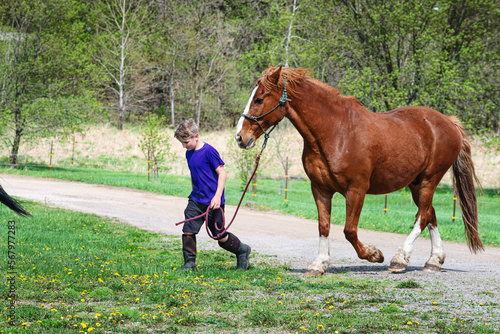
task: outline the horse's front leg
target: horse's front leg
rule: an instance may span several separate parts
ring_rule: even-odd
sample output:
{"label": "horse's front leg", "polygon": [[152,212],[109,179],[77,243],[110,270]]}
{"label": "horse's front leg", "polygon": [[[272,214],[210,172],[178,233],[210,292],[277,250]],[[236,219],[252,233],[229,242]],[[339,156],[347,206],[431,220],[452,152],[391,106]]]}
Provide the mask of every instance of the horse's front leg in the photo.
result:
{"label": "horse's front leg", "polygon": [[333,193],[323,191],[312,185],[312,191],[317,207],[318,212],[319,234],[319,248],[318,255],[314,262],[309,266],[306,275],[321,275],[326,272],[330,263],[330,249],[329,238],[330,226],[331,206],[331,202],[333,195]]}
{"label": "horse's front leg", "polygon": [[384,261],[384,257],[381,251],[374,246],[366,246],[359,240],[357,236],[359,219],[364,201],[366,193],[362,191],[349,190],[346,195],[346,222],[344,232],[346,238],[353,246],[359,258],[374,262],[382,263]]}

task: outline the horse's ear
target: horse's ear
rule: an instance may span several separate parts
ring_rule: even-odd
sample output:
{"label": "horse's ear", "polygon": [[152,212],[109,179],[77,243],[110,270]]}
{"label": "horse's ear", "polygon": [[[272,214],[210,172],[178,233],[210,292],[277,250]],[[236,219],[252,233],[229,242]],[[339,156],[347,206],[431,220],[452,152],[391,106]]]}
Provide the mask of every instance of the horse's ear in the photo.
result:
{"label": "horse's ear", "polygon": [[278,67],[273,73],[271,73],[269,77],[271,82],[276,85],[278,84],[280,77],[281,72],[282,70],[282,66]]}

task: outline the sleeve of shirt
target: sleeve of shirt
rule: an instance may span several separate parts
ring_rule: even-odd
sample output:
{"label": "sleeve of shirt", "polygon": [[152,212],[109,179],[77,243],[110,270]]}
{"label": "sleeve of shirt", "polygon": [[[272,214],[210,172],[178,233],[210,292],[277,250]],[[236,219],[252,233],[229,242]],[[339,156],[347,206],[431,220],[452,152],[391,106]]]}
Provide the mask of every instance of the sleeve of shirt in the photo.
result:
{"label": "sleeve of shirt", "polygon": [[225,164],[218,152],[215,148],[213,148],[208,156],[208,157],[210,164],[214,170],[218,168],[220,165],[224,165]]}

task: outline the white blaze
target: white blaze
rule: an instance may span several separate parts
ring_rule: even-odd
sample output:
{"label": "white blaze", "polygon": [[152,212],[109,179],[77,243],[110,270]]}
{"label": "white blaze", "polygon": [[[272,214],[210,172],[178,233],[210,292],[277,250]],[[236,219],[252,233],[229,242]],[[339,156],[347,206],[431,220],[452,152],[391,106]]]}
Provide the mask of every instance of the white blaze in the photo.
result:
{"label": "white blaze", "polygon": [[[250,105],[257,90],[258,86],[256,86],[252,92],[250,97],[248,101],[244,111],[243,114],[247,114],[249,110],[250,106]],[[245,119],[243,116],[241,116],[237,124],[235,138],[241,130]]]}

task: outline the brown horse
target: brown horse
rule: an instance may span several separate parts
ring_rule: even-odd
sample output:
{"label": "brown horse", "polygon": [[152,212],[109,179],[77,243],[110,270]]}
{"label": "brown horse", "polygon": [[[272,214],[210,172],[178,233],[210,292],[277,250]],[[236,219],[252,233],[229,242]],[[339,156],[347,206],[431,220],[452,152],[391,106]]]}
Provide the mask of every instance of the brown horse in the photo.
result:
{"label": "brown horse", "polygon": [[308,268],[308,274],[324,274],[330,262],[329,245],[331,202],[334,193],[340,193],[346,198],[346,222],[344,230],[346,239],[352,244],[359,258],[381,263],[385,260],[382,252],[373,246],[365,246],[358,238],[357,231],[359,218],[366,194],[386,194],[408,186],[418,209],[413,230],[391,261],[389,270],[397,272],[406,270],[415,241],[425,228],[430,229],[431,255],[425,266],[427,271],[440,271],[445,258],[432,202],[435,189],[447,171],[452,165],[456,193],[459,199],[469,247],[473,253],[484,248],[478,232],[478,216],[474,180],[478,183],[471,157],[470,144],[459,120],[425,107],[405,107],[383,113],[372,113],[353,97],[341,95],[337,89],[312,78],[307,69],[279,68],[271,67],[262,73],[238,124],[235,138],[241,148],[250,149],[263,133],[267,138],[278,122],[287,117],[303,137],[304,145],[302,159],[304,168],[311,181],[312,192],[318,209],[319,231],[319,255]]}

